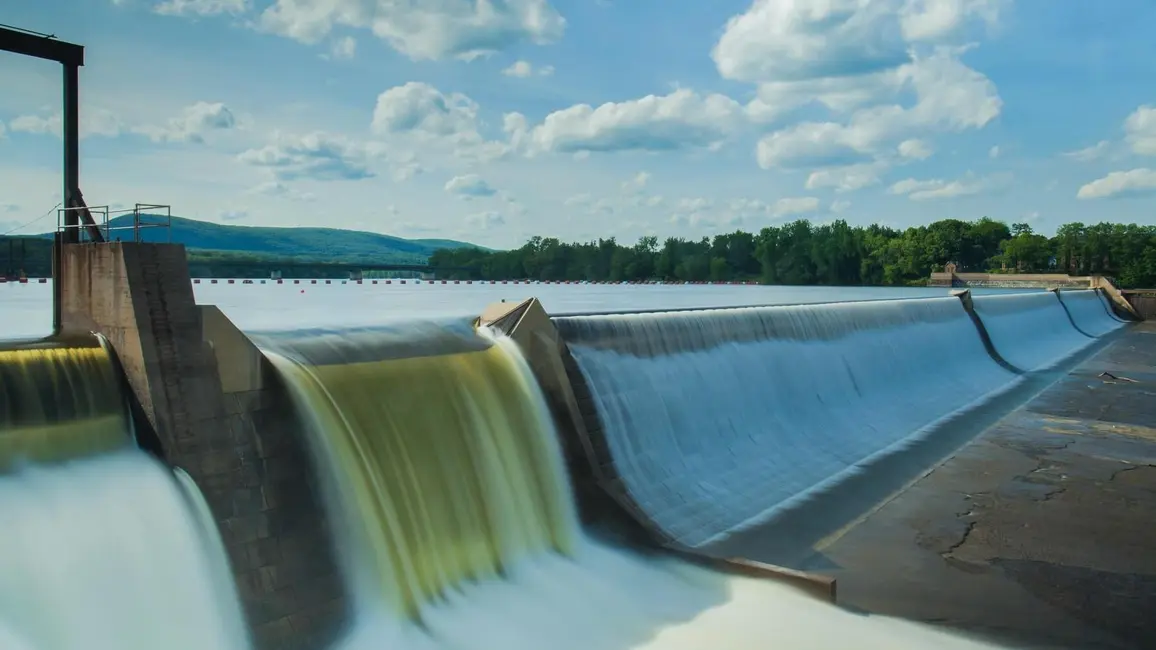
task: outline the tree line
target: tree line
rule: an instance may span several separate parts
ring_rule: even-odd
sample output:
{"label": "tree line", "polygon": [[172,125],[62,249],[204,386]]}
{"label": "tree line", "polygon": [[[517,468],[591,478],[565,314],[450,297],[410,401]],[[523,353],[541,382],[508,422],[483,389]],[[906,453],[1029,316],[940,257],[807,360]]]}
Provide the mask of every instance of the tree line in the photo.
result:
{"label": "tree line", "polygon": [[486,251],[469,248],[436,250],[428,260],[432,268],[469,267],[472,271],[438,271],[438,278],[487,280],[530,279],[557,281],[714,281],[755,280],[765,284],[796,285],[917,285],[925,283],[932,271],[942,271],[947,263],[955,263],[959,272],[1106,274],[1125,287],[1156,287],[1156,226],[1068,223],[1059,228],[1054,238],[1038,234],[1026,223],[1007,224],[984,217],[972,222],[950,219],[901,230],[879,225],[853,226],[842,220],[816,225],[805,219],[763,228],[757,234],[738,230],[696,240],[644,236],[632,245],[621,245],[613,238],[570,244],[555,238],[534,237],[519,248],[506,251]]}

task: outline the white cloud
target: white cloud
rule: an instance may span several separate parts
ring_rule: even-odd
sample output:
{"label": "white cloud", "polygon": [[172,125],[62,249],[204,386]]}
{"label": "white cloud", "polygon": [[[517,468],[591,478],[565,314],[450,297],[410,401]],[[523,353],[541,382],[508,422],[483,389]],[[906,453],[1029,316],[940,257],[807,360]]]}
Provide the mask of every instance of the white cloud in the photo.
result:
{"label": "white cloud", "polygon": [[832,188],[838,193],[854,191],[878,184],[882,174],[886,169],[885,165],[870,163],[828,168],[815,171],[809,175],[805,184],[806,189],[811,190],[827,188]]}
{"label": "white cloud", "polygon": [[647,172],[643,171],[637,174],[629,180],[622,183],[621,188],[623,192],[632,193],[638,193],[645,189],[652,176]]}
{"label": "white cloud", "polygon": [[342,136],[323,132],[315,132],[300,136],[278,134],[274,143],[261,148],[247,150],[238,155],[238,160],[268,170],[281,180],[304,178],[326,181],[341,180],[356,180],[373,177],[374,173],[368,166],[369,153],[366,147]]}
{"label": "white cloud", "polygon": [[1128,171],[1116,171],[1083,186],[1078,190],[1077,197],[1081,199],[1093,199],[1110,198],[1156,194],[1156,170],[1145,168],[1138,168]]}
{"label": "white cloud", "polygon": [[344,36],[333,41],[330,46],[329,57],[336,60],[346,60],[354,58],[356,54],[356,49],[357,43],[356,39],[350,36]]}
{"label": "white cloud", "polygon": [[188,17],[204,17],[231,14],[235,15],[243,13],[248,10],[249,4],[248,0],[166,0],[154,6],[154,11],[159,14]]}
{"label": "white cloud", "polygon": [[720,74],[727,79],[756,83],[793,82],[827,78],[849,78],[900,67],[911,59],[909,44],[916,42],[940,42],[953,36],[974,17],[993,24],[998,18],[999,0],[755,0],[746,12],[730,19],[712,54]]}
{"label": "white cloud", "polygon": [[1001,149],[998,145],[990,147],[988,155],[989,155],[989,158],[994,159],[998,158],[1001,154]]}
{"label": "white cloud", "polygon": [[[486,140],[479,132],[479,105],[464,94],[456,93],[445,94],[427,83],[410,82],[383,92],[378,96],[370,128],[378,135],[409,135],[427,143],[436,142],[448,147],[459,157],[487,161],[502,157],[511,149],[509,144]],[[507,116],[507,128],[512,118]]]}
{"label": "white cloud", "polygon": [[526,78],[536,74],[539,76],[549,76],[553,74],[554,70],[553,66],[541,66],[536,69],[530,62],[523,60],[519,60],[508,67],[502,70],[502,74],[513,77]]}
{"label": "white cloud", "polygon": [[[80,137],[85,138],[96,136],[109,137],[116,137],[128,129],[111,111],[96,107],[90,107],[81,113],[80,122]],[[57,112],[47,116],[33,115],[21,115],[11,120],[8,125],[12,132],[21,132],[33,134],[44,134],[62,137],[62,114]]]}
{"label": "white cloud", "polygon": [[923,140],[915,139],[909,139],[900,143],[897,148],[899,154],[904,158],[918,160],[924,160],[933,155],[934,151],[930,144]]}
{"label": "white cloud", "polygon": [[[111,111],[98,107],[88,107],[81,113],[80,134],[82,138],[95,136],[114,137],[127,133],[142,135],[156,142],[186,142],[201,143],[209,132],[233,129],[237,124],[235,116],[223,103],[212,103],[200,101],[182,109],[177,116],[169,119],[164,125],[146,124],[130,125],[125,123]],[[11,130],[37,134],[50,134],[62,137],[62,115],[58,112],[47,116],[25,115],[13,119],[10,123]]]}
{"label": "white cloud", "polygon": [[247,194],[261,195],[275,197],[279,197],[294,201],[308,202],[315,201],[317,198],[314,194],[306,192],[302,192],[280,181],[272,180],[258,185],[248,190]]}
{"label": "white cloud", "polygon": [[461,196],[464,198],[475,197],[487,197],[495,195],[497,191],[493,188],[477,174],[465,174],[467,175],[456,176],[445,184],[444,191]]}
{"label": "white cloud", "polygon": [[135,132],[145,135],[156,142],[204,142],[204,136],[210,132],[233,129],[236,125],[235,115],[222,103],[210,103],[201,101],[184,108],[178,116],[170,119],[165,126],[144,126],[134,129]]}
{"label": "white cloud", "polygon": [[450,58],[469,59],[524,43],[543,44],[555,41],[563,35],[566,22],[546,0],[513,0],[478,2],[471,0],[425,0],[421,3],[406,0],[278,0],[260,14],[259,23],[266,30],[306,43],[315,43],[328,36],[335,27],[367,29],[398,51],[414,60],[436,60]]}
{"label": "white cloud", "polygon": [[499,213],[495,211],[486,211],[470,215],[466,219],[467,224],[472,227],[486,230],[501,226],[505,224],[505,218]]}
{"label": "white cloud", "polygon": [[1156,106],[1145,105],[1138,108],[1125,121],[1126,140],[1130,145],[1134,153],[1142,155],[1156,155]]}
{"label": "white cloud", "polygon": [[640,99],[615,103],[610,101],[595,108],[587,104],[581,104],[550,113],[541,124],[528,131],[515,129],[510,134],[511,140],[526,143],[533,152],[544,151],[563,153],[626,151],[667,151],[718,146],[735,131],[742,118],[742,107],[730,98],[715,94],[703,96],[689,90],[681,89],[664,96],[649,95]]}
{"label": "white cloud", "polygon": [[819,199],[812,197],[799,197],[795,198],[783,198],[776,201],[773,206],[772,211],[775,216],[798,216],[814,212],[818,210],[820,205]]}
{"label": "white cloud", "polygon": [[1075,151],[1062,153],[1063,156],[1082,162],[1091,162],[1105,157],[1109,152],[1111,148],[1111,142],[1104,140],[1086,148]]}
{"label": "white cloud", "polygon": [[905,195],[913,201],[938,200],[978,194],[983,192],[1001,187],[1010,181],[1010,177],[1000,176],[985,178],[975,178],[970,176],[960,180],[949,181],[941,179],[918,180],[910,178],[894,183],[889,189],[889,193],[896,195]]}
{"label": "white cloud", "polygon": [[249,216],[249,212],[242,210],[226,210],[218,213],[218,219],[222,221],[228,222],[241,221],[247,219]]}
{"label": "white cloud", "polygon": [[964,65],[956,58],[958,52],[940,48],[932,55],[919,58],[895,71],[901,83],[895,88],[911,90],[916,102],[908,108],[897,104],[872,106],[856,110],[846,123],[828,122],[803,122],[765,136],[757,145],[757,160],[762,168],[844,165],[885,157],[890,144],[911,139],[911,135],[941,131],[950,132],[982,128],[999,115],[1003,104],[994,85],[987,77]]}
{"label": "white cloud", "polygon": [[833,213],[841,213],[847,210],[851,205],[851,201],[841,200],[836,200],[831,203],[829,210]]}

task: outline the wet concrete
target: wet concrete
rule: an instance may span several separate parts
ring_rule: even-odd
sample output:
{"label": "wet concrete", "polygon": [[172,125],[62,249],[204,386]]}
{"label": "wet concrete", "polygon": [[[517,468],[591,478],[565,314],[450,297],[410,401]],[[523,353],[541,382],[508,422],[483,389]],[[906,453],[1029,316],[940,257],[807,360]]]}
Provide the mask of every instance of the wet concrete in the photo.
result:
{"label": "wet concrete", "polygon": [[854,525],[819,545],[817,553],[797,567],[837,577],[840,603],[854,609],[941,624],[1020,648],[1156,649],[1156,323],[1148,322],[1131,328],[1023,407],[1008,415],[942,465]]}

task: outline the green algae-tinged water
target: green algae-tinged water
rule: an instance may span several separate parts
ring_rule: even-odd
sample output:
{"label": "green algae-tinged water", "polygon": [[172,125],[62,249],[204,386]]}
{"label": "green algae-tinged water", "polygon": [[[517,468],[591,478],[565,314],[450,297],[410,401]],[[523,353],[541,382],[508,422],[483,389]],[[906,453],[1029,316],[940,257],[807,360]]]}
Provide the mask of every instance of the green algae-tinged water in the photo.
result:
{"label": "green algae-tinged water", "polygon": [[340,518],[352,524],[348,542],[361,579],[368,572],[375,580],[362,586],[374,600],[389,602],[402,616],[418,618],[422,606],[467,581],[476,581],[501,575],[511,563],[531,553],[572,551],[577,527],[555,439],[541,434],[549,428],[549,418],[511,356],[499,346],[405,358],[375,360],[372,347],[347,349],[329,359],[319,359],[315,351],[303,353],[288,342],[280,348],[302,364],[273,355],[274,362],[289,381],[325,458],[340,498],[334,507],[347,512]]}
{"label": "green algae-tinged water", "polygon": [[83,348],[37,348],[0,350],[0,473],[21,461],[40,462],[66,459],[108,450],[129,444],[130,437],[124,399],[109,354],[101,347]]}

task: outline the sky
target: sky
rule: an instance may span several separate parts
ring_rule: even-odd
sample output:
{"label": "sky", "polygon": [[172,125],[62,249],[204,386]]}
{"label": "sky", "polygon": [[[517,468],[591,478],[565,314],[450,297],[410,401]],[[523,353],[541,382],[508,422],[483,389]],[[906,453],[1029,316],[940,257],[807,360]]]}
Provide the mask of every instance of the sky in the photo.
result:
{"label": "sky", "polygon": [[[1156,224],[1156,3],[1149,0],[624,0],[6,0],[0,21],[86,46],[86,66],[81,69],[81,187],[90,205],[124,209],[138,202],[171,205],[173,215],[236,225],[340,227],[414,238],[445,237],[511,248],[536,235],[579,241],[612,236],[625,243],[647,235],[697,238],[740,229],[752,231],[798,218],[907,227],[946,218],[1024,221],[1046,234],[1071,221]],[[60,69],[56,63],[0,53],[0,233],[51,231],[61,196]]]}

